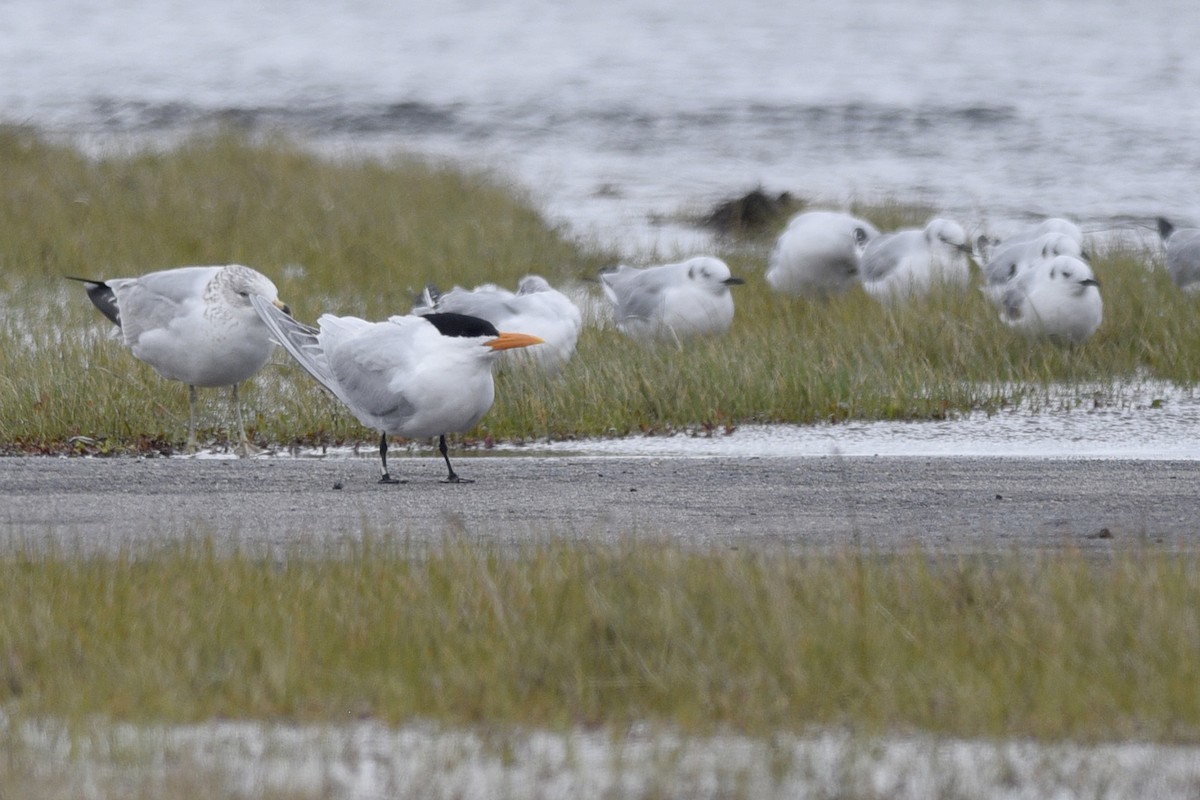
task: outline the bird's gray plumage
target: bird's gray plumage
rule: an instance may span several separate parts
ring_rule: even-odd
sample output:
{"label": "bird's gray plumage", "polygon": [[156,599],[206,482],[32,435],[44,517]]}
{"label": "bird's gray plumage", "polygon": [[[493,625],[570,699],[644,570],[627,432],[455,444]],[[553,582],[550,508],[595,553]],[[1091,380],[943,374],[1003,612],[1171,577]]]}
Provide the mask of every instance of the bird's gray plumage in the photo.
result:
{"label": "bird's gray plumage", "polygon": [[1159,218],[1157,222],[1160,235],[1164,244],[1168,274],[1177,287],[1190,292],[1200,290],[1200,228],[1186,227],[1177,227],[1164,218]]}

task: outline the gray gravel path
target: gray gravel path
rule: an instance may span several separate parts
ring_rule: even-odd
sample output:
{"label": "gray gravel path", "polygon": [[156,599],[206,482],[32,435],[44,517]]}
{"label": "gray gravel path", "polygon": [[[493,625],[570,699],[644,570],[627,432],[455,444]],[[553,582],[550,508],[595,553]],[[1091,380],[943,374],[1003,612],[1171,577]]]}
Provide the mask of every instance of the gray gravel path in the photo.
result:
{"label": "gray gravel path", "polygon": [[775,546],[907,548],[915,544],[947,552],[1070,546],[1102,551],[1147,540],[1188,548],[1197,542],[1195,486],[1200,478],[1200,461],[1164,461],[818,457],[792,458],[663,458],[458,456],[457,471],[478,481],[468,485],[441,484],[444,468],[437,457],[398,455],[389,462],[409,484],[379,486],[374,459],[260,457],[249,460],[173,458],[0,458],[0,531],[25,541],[56,540],[100,548],[200,533],[224,541],[276,544],[358,538],[365,530],[435,541],[452,533],[505,544],[562,536],[606,542],[623,535],[668,537],[703,546]]}

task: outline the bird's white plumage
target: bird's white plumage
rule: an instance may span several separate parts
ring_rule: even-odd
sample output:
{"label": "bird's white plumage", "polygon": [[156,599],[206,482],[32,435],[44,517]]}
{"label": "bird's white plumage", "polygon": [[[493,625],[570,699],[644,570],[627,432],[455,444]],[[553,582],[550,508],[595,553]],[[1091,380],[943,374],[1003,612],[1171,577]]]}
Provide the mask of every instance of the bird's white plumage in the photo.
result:
{"label": "bird's white plumage", "polygon": [[826,211],[810,211],[795,215],[777,240],[769,259],[765,279],[776,291],[797,296],[818,296],[846,291],[859,282],[861,249],[880,232],[870,223],[845,213]]}
{"label": "bird's white plumage", "polygon": [[[190,387],[189,449],[195,450],[195,387],[232,386],[236,402],[238,384],[254,375],[269,359],[275,348],[268,331],[251,305],[251,298],[257,297],[270,304],[279,304],[277,287],[264,274],[245,266],[236,264],[221,266],[194,266],[157,271],[137,277],[97,281],[83,280],[94,303],[119,326],[121,338],[133,355],[167,379],[181,381]],[[243,452],[249,451],[238,401],[238,418]]]}
{"label": "bird's white plumage", "polygon": [[1200,292],[1200,228],[1190,227],[1177,227],[1161,217],[1158,221],[1159,232],[1163,242],[1168,273],[1175,285],[1189,293]]}
{"label": "bird's white plumage", "polygon": [[1076,223],[1064,218],[1052,217],[1040,221],[1036,223],[1022,225],[1008,232],[1000,238],[1000,245],[1007,245],[1030,242],[1047,234],[1054,233],[1063,235],[1073,239],[1082,249],[1084,238],[1082,231]]}
{"label": "bird's white plumage", "polygon": [[494,285],[482,285],[469,290],[458,286],[436,297],[428,293],[413,310],[416,315],[440,311],[466,314],[488,320],[500,330],[520,331],[544,339],[545,345],[504,351],[501,357],[530,361],[549,373],[558,371],[573,357],[583,323],[580,308],[563,293],[555,289],[542,276],[530,275],[521,280],[515,293]]}
{"label": "bird's white plumage", "polygon": [[907,229],[881,235],[868,241],[863,249],[861,273],[864,289],[875,298],[886,301],[923,295],[939,284],[965,289],[970,281],[969,246],[964,228],[955,221],[935,218],[922,229]]}
{"label": "bird's white plumage", "polygon": [[718,335],[728,331],[734,315],[734,302],[729,286],[744,282],[738,278],[732,277],[728,266],[720,259],[702,256],[679,263],[640,268],[623,265],[615,271],[602,273],[600,279],[603,290],[613,306],[616,324],[622,332],[634,338],[646,341],[661,339],[679,341],[690,337]]}
{"label": "bird's white plumage", "polygon": [[1007,284],[1002,300],[1001,317],[1006,324],[1025,333],[1076,343],[1086,340],[1097,330],[1102,320],[1103,306],[1098,284],[1090,266],[1080,259],[1064,255],[1041,261],[1019,274]]}
{"label": "bird's white plumage", "polygon": [[230,386],[250,378],[266,363],[274,349],[267,330],[251,306],[250,295],[263,296],[269,303],[278,300],[278,289],[265,275],[242,265],[187,267],[160,271],[133,278],[104,280],[115,296],[120,315],[121,337],[134,355],[164,377],[199,387]]}
{"label": "bird's white plumage", "polygon": [[1000,302],[1008,282],[1036,264],[1063,255],[1082,258],[1082,248],[1079,242],[1070,235],[1059,232],[1050,232],[1030,240],[1000,243],[982,269],[983,277],[982,291],[995,303]]}
{"label": "bird's white plumage", "polygon": [[[361,423],[382,433],[380,448],[383,482],[392,483],[386,467],[387,435],[415,438],[438,437],[451,482],[459,482],[446,453],[445,434],[465,431],[475,426],[494,403],[493,366],[503,347],[521,347],[542,342],[534,336],[501,332],[483,319],[454,314],[441,314],[394,316],[383,322],[370,322],[359,318],[321,315],[315,328],[303,324],[260,298],[253,298],[254,307],[275,338],[308,373],[335,395]],[[454,317],[454,331],[444,324]]]}
{"label": "bird's white plumage", "polygon": [[267,304],[255,303],[280,342],[305,369],[340,400],[362,424],[386,434],[418,439],[468,430],[480,420],[494,402],[494,385],[491,368],[498,354],[485,345],[486,337],[446,337],[421,315],[395,316],[381,322],[323,314],[315,329],[301,325]]}

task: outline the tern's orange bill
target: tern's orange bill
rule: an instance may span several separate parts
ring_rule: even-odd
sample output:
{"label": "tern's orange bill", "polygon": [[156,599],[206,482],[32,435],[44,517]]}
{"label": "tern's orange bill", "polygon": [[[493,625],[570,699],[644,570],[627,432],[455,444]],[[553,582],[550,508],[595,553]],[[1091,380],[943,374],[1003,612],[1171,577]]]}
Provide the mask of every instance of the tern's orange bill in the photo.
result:
{"label": "tern's orange bill", "polygon": [[495,351],[519,348],[544,343],[544,340],[538,337],[526,334],[507,332],[501,332],[497,337],[485,343]]}

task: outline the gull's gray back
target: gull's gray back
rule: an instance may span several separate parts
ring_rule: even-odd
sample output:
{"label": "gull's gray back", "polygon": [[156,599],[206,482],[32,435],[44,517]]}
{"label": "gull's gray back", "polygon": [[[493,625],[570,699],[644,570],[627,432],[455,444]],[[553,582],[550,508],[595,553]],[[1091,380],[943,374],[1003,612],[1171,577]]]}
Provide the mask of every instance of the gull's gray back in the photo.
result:
{"label": "gull's gray back", "polygon": [[1181,288],[1199,288],[1195,285],[1200,282],[1200,229],[1186,228],[1175,230],[1166,244],[1166,260],[1168,271],[1174,283]]}
{"label": "gull's gray back", "polygon": [[895,270],[904,259],[910,255],[914,249],[922,245],[924,235],[922,231],[914,230],[904,230],[879,236],[867,242],[862,254],[861,272],[864,281],[876,281],[884,278]]}

